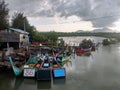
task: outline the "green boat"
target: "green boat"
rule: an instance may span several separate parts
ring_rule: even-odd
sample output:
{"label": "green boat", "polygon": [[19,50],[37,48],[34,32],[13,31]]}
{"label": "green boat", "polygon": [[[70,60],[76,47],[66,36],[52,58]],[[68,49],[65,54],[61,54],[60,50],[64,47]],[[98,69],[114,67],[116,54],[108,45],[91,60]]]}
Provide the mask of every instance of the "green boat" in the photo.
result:
{"label": "green boat", "polygon": [[20,76],[21,75],[23,70],[18,68],[19,67],[17,67],[13,65],[13,61],[11,57],[9,57],[10,63],[13,69],[15,76]]}
{"label": "green boat", "polygon": [[[15,76],[19,76],[22,75],[24,68],[21,68],[21,69],[17,67],[13,64],[13,61],[11,57],[9,57],[10,63],[14,72]],[[33,57],[29,59],[25,64],[26,65],[33,64],[37,63],[38,60],[37,57]]]}

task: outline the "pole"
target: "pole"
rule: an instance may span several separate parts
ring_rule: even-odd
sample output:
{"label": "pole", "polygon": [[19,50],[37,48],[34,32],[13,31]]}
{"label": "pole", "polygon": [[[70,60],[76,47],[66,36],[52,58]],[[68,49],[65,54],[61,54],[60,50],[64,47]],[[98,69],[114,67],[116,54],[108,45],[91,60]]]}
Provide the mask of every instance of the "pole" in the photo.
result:
{"label": "pole", "polygon": [[24,31],[26,31],[25,22],[25,16],[24,19]]}

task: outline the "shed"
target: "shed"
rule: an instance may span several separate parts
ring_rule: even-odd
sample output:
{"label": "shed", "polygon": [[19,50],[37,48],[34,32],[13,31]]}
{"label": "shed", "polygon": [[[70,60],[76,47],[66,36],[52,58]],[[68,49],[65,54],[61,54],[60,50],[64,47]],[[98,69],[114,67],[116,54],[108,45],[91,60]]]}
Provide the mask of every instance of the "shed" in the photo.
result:
{"label": "shed", "polygon": [[29,35],[28,37],[29,33],[23,30],[19,29],[9,28],[10,29],[2,30],[0,33],[0,41],[2,44],[1,43],[1,48],[13,47],[13,48],[17,49],[22,47],[27,48],[29,43]]}

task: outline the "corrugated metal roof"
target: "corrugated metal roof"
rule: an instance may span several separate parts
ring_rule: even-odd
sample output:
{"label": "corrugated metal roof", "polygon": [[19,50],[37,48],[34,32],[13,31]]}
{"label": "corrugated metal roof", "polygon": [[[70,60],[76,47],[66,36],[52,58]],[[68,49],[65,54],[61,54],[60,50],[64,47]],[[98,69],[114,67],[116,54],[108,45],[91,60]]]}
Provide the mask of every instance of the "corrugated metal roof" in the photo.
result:
{"label": "corrugated metal roof", "polygon": [[23,30],[19,29],[10,28],[8,29],[13,30],[20,33],[25,34],[29,34],[29,33]]}

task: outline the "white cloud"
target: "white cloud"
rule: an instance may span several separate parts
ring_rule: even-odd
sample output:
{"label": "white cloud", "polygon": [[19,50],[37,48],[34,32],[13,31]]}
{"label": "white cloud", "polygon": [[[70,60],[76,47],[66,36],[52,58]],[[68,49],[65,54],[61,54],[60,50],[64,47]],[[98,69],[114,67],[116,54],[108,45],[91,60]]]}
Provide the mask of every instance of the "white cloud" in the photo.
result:
{"label": "white cloud", "polygon": [[[120,17],[120,0],[5,0],[9,5],[10,11],[10,15],[12,15],[14,11],[24,12],[24,13],[29,19],[30,23],[38,27],[40,27],[40,25],[48,25],[48,24],[52,26],[51,24],[58,24],[62,23],[68,26],[64,26],[64,28],[69,29],[65,27],[69,26],[66,23],[70,23],[78,25],[77,21],[78,22],[80,27],[83,22],[83,21],[87,21],[91,22],[90,26],[88,27],[99,28],[110,27],[114,27],[116,23],[113,22],[116,22]],[[72,23],[75,22],[77,23]],[[70,27],[72,28],[71,25]],[[81,29],[83,28],[82,26]],[[87,27],[86,25],[85,27]],[[75,27],[74,29],[76,29]],[[62,31],[62,28],[61,29]]]}

